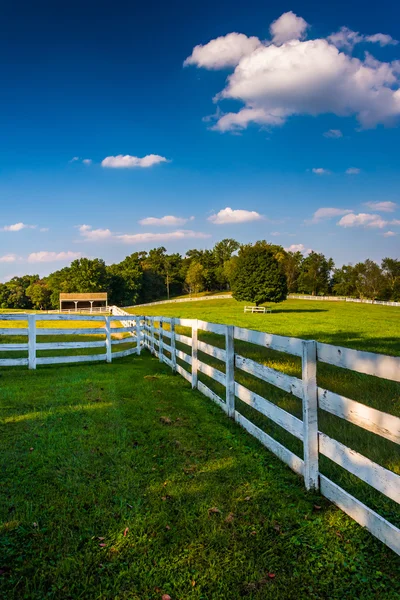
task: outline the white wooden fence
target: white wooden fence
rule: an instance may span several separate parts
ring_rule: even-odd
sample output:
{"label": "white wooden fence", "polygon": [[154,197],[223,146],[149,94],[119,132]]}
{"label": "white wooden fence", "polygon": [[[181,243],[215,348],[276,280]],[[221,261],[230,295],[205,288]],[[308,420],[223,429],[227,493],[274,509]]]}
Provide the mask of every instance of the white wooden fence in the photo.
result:
{"label": "white wooden fence", "polygon": [[311,300],[322,301],[343,301],[348,302],[379,305],[400,307],[400,302],[390,301],[380,301],[376,300],[355,298],[334,296],[319,296],[301,295],[297,295],[291,294],[287,297],[290,299]]}
{"label": "white wooden fence", "polygon": [[[27,366],[32,370],[38,365],[83,362],[103,360],[110,363],[113,359],[140,353],[143,343],[140,316],[121,323],[119,316],[44,314],[13,313],[0,315],[0,320],[10,324],[12,326],[0,328],[0,336],[26,336],[28,341],[21,343],[0,343],[0,352],[27,351],[27,356],[23,358],[0,358],[0,366]],[[44,356],[37,356],[38,351],[75,350],[93,349],[100,348],[104,352],[75,355]],[[41,341],[41,336],[74,336],[74,341]],[[129,348],[119,351],[113,351],[114,347],[121,344],[130,344]],[[60,322],[59,328],[45,326],[50,322]],[[102,338],[95,341],[87,341],[87,335]],[[79,326],[82,321],[91,323],[93,327]],[[69,327],[60,327],[68,322]],[[14,327],[18,321],[21,326]],[[130,334],[125,337],[120,334]]]}
{"label": "white wooden fence", "polygon": [[[376,463],[318,430],[318,408],[400,445],[400,418],[382,412],[317,386],[317,364],[321,362],[394,381],[400,382],[400,358],[375,354],[309,341],[197,320],[160,317],[144,317],[144,344],[152,353],[191,383],[192,387],[198,389],[303,478],[307,489],[319,489],[321,493],[398,554],[400,554],[400,530],[328,478],[319,472],[319,455],[325,456],[394,501],[400,504],[400,476]],[[235,353],[235,339],[300,357],[302,361],[302,379],[290,376]],[[303,416],[301,420],[235,381],[235,369],[239,369],[294,395],[302,400]],[[262,430],[235,409],[235,397],[239,399],[276,423],[303,442],[303,458],[299,457]],[[225,336],[225,349],[213,346],[198,339],[199,330]],[[225,387],[225,398],[220,397],[197,377],[199,373],[206,375]],[[225,362],[225,373],[201,361],[198,356],[199,351]],[[175,333],[176,326],[191,328],[191,337]],[[188,353],[176,348],[176,342],[187,345]],[[191,366],[191,371],[177,363],[177,358]]]}
{"label": "white wooden fence", "polygon": [[[145,347],[214,402],[232,418],[303,478],[307,489],[318,489],[325,496],[394,551],[400,555],[400,530],[394,525],[319,472],[319,456],[323,455],[394,501],[400,504],[400,476],[376,463],[318,430],[318,408],[400,445],[400,419],[325,389],[317,386],[317,367],[320,362],[400,383],[400,358],[358,351],[315,342],[264,333],[233,326],[209,323],[200,320],[134,316],[117,307],[113,307],[113,316],[86,315],[2,314],[0,320],[8,322],[21,321],[27,322],[25,327],[4,327],[0,329],[0,336],[27,336],[27,342],[0,344],[0,351],[26,351],[28,356],[23,358],[0,359],[0,366],[27,366],[35,370],[36,365],[104,360],[110,362],[114,358],[141,352],[141,346]],[[302,379],[293,377],[235,353],[235,339],[299,357],[302,362]],[[268,400],[235,381],[235,370],[240,370],[292,394],[302,400],[303,418],[299,419]],[[236,397],[276,423],[303,442],[303,457],[298,456],[265,432],[237,411],[235,405]],[[65,349],[103,348],[105,353],[76,356],[37,357],[37,350],[64,350]],[[94,327],[51,328],[39,326],[44,321],[92,321]],[[199,330],[225,336],[225,349],[216,347],[199,339]],[[199,373],[206,375],[225,387],[225,398],[220,397],[197,377]],[[65,335],[82,336],[82,341],[52,342],[40,342],[42,335]],[[225,372],[200,361],[198,351],[225,362]],[[114,345],[128,343],[136,345],[125,350],[112,352]],[[191,328],[191,337],[176,332],[176,326]],[[101,336],[101,340],[88,342],[84,340],[87,335]],[[122,333],[131,335],[118,339],[113,335]],[[190,371],[178,363],[177,359],[191,367]],[[177,343],[188,347],[186,352],[177,347]]]}

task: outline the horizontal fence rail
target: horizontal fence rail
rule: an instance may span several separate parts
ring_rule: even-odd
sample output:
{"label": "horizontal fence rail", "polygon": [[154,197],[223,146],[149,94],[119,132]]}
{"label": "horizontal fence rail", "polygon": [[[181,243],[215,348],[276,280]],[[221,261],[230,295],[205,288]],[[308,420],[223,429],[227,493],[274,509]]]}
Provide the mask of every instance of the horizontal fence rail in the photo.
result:
{"label": "horizontal fence rail", "polygon": [[[102,360],[110,363],[112,359],[140,353],[143,347],[187,380],[192,386],[214,402],[228,415],[303,478],[306,489],[316,489],[400,556],[400,529],[321,473],[319,467],[319,459],[322,455],[396,503],[400,503],[400,476],[320,431],[318,427],[318,411],[324,411],[391,442],[400,445],[400,418],[383,412],[321,387],[317,383],[317,368],[320,363],[400,383],[400,358],[343,348],[325,344],[192,319],[169,318],[161,316],[135,316],[114,305],[111,316],[94,315],[32,314],[17,313],[1,315],[2,326],[0,336],[20,336],[27,339],[17,343],[0,343],[0,352],[12,351],[27,352],[23,358],[0,358],[0,366],[27,366],[32,369],[39,365],[95,361]],[[244,342],[290,355],[301,361],[301,378],[292,376],[245,357],[235,351],[235,341]],[[235,380],[236,373],[243,373],[285,392],[300,400],[302,405],[302,420]],[[236,398],[279,426],[302,442],[304,455],[298,456],[239,412]],[[37,351],[80,350],[99,348],[99,354],[85,354],[65,356],[40,356]],[[208,332],[219,336],[219,347],[199,339],[199,332]],[[54,341],[42,340],[43,335],[76,336],[80,341]],[[211,366],[204,361],[207,356],[218,360],[221,367]],[[202,380],[215,382],[218,393]],[[85,341],[86,335],[99,337],[94,341]],[[120,344],[128,344],[129,348],[118,351]],[[184,328],[185,334],[176,331],[177,326]]]}
{"label": "horizontal fence rail", "polygon": [[[0,367],[19,366],[27,366],[31,369],[36,369],[36,365],[44,365],[101,361],[112,362],[113,359],[140,353],[144,343],[144,338],[142,329],[142,317],[132,317],[128,320],[121,320],[121,316],[127,315],[123,310],[120,314],[112,307],[114,315],[46,314],[28,314],[24,313],[4,314],[0,315],[0,321],[9,322],[11,327],[0,327],[0,336],[19,336],[26,337],[28,341],[21,343],[0,343],[0,352],[26,351],[27,356],[22,358],[0,358]],[[79,350],[79,354],[41,356],[37,354],[43,351],[70,351]],[[79,339],[64,341],[44,341],[42,336],[72,336]],[[129,345],[127,349],[118,350],[113,348],[122,344]],[[89,342],[85,336],[95,336],[101,339]],[[83,352],[87,349],[100,349],[99,353]],[[90,327],[85,326],[89,323]]]}
{"label": "horizontal fence rail", "polygon": [[369,299],[353,298],[349,297],[329,296],[319,296],[301,295],[297,295],[291,294],[287,297],[290,299],[309,300],[338,302],[340,301],[357,303],[370,304],[389,306],[400,307],[400,302],[392,301],[381,301]]}

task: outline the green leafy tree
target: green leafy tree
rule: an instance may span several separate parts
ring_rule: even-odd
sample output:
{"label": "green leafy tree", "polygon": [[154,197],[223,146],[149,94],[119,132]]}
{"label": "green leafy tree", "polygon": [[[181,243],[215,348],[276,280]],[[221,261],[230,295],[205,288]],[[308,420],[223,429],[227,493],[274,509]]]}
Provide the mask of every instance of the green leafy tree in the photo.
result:
{"label": "green leafy tree", "polygon": [[286,299],[287,295],[287,280],[277,259],[273,250],[263,243],[243,245],[239,251],[238,257],[231,284],[233,296],[236,300],[252,302],[258,306],[263,303],[268,302],[280,302]]}
{"label": "green leafy tree", "polygon": [[204,266],[194,260],[190,265],[187,272],[186,277],[186,283],[188,286],[191,293],[198,293],[204,289]]}
{"label": "green leafy tree", "polygon": [[140,261],[139,253],[133,253],[118,264],[114,264],[108,267],[107,266],[109,303],[121,306],[128,306],[136,304],[142,290],[143,278],[143,270]]}
{"label": "green leafy tree", "polygon": [[344,265],[340,268],[334,270],[332,281],[332,288],[334,293],[339,296],[356,297],[357,295],[357,281],[358,273],[354,266],[350,265]]}
{"label": "green leafy tree", "polygon": [[374,261],[368,259],[363,263],[358,263],[355,267],[357,274],[356,289],[360,297],[374,300],[378,298],[383,291],[385,286],[385,279],[381,269]]}
{"label": "green leafy tree", "polygon": [[388,290],[388,297],[392,300],[397,302],[400,298],[400,260],[386,257],[382,261],[382,271],[385,278]]}
{"label": "green leafy tree", "polygon": [[315,295],[323,295],[328,293],[330,288],[330,276],[335,264],[332,259],[328,259],[321,253],[312,252],[302,261],[298,281],[298,290],[303,293]]}
{"label": "green leafy tree", "polygon": [[47,286],[46,282],[42,280],[38,281],[30,284],[26,290],[26,295],[30,300],[33,308],[40,310],[46,310],[51,308],[51,290]]}
{"label": "green leafy tree", "polygon": [[96,259],[81,258],[83,259],[77,259],[72,262],[69,271],[69,277],[73,292],[86,293],[106,291],[107,289],[107,272],[104,260],[95,258]]}
{"label": "green leafy tree", "polygon": [[26,292],[30,285],[39,280],[39,275],[25,275],[21,277],[15,277],[0,286],[0,303],[3,308],[28,309],[32,308],[32,302]]}
{"label": "green leafy tree", "polygon": [[280,261],[283,269],[287,278],[288,290],[291,293],[296,292],[298,285],[298,278],[300,273],[301,265],[303,260],[303,256],[301,252],[297,251],[298,252],[285,252],[281,261]]}

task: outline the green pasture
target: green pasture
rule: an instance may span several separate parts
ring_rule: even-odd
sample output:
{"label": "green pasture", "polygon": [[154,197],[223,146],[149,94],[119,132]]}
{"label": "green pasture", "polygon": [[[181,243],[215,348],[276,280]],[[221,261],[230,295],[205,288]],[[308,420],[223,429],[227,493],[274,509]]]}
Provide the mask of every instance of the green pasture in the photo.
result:
{"label": "green pasture", "polygon": [[238,600],[244,598],[255,600],[351,600],[398,599],[400,593],[399,558],[317,493],[306,493],[301,479],[231,420],[222,411],[145,351],[141,357],[134,356],[108,363],[40,367],[35,372],[24,368],[0,368],[0,442],[0,597],[9,600],[160,600],[165,593],[173,600]]}

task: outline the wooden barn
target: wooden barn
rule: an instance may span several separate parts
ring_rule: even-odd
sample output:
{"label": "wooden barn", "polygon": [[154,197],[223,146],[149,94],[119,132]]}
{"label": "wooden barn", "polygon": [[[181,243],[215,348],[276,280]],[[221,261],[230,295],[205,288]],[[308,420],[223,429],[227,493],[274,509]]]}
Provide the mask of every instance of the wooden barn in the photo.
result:
{"label": "wooden barn", "polygon": [[108,310],[108,300],[106,292],[100,292],[98,293],[60,293],[59,299],[60,307],[60,311],[73,311],[78,312],[83,310],[85,312],[102,312]]}

